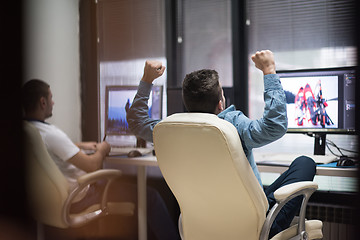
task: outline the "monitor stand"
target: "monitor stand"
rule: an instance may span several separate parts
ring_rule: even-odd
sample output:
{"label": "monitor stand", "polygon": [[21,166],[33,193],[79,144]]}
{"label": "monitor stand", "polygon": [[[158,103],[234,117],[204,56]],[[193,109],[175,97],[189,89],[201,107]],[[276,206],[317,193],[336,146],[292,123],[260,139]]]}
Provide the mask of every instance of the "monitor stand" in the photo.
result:
{"label": "monitor stand", "polygon": [[326,139],[326,134],[324,133],[315,133],[314,138],[314,155],[325,155]]}
{"label": "monitor stand", "polygon": [[146,141],[144,139],[137,137],[136,140],[137,138],[136,147],[139,148],[146,148]]}

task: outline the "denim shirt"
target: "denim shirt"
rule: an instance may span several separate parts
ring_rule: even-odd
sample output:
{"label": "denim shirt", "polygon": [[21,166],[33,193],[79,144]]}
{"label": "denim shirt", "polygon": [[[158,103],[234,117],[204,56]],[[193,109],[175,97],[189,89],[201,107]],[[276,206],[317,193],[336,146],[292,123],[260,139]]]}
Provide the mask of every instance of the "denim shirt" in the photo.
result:
{"label": "denim shirt", "polygon": [[[242,143],[243,150],[248,160],[259,183],[262,186],[260,175],[253,156],[252,149],[254,148],[261,147],[280,138],[286,133],[287,127],[287,122],[286,101],[285,94],[281,85],[278,75],[274,74],[264,75],[264,97],[265,105],[263,115],[260,119],[252,120],[245,116],[241,111],[237,111],[233,105],[221,112],[218,116],[219,117],[233,124],[236,128]],[[153,142],[152,135],[153,129],[157,123],[162,120],[149,118],[148,113],[148,108],[147,104],[151,90],[152,84],[141,81],[140,82],[137,93],[131,106],[127,114],[127,119],[129,127],[134,134],[150,142]]]}

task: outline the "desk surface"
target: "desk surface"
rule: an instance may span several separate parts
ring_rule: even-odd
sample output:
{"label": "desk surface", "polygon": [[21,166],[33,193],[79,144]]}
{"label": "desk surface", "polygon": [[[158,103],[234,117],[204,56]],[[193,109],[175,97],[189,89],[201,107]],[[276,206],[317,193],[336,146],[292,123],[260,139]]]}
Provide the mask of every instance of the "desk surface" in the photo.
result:
{"label": "desk surface", "polygon": [[[155,156],[151,155],[146,155],[139,157],[133,158],[129,158],[125,156],[108,156],[105,161],[108,163],[122,164],[140,166],[158,166],[157,161]],[[354,177],[357,177],[357,168],[343,168],[325,167],[321,167],[317,166],[317,175],[328,176]],[[257,163],[260,172],[268,172],[281,173],[285,171],[289,167],[284,164],[283,166],[275,165],[271,161],[271,164],[267,164],[263,160],[261,163]]]}
{"label": "desk surface", "polygon": [[[264,153],[256,151],[253,152],[253,153],[255,161],[258,163],[263,163],[261,162],[268,163],[279,163],[286,164],[289,166],[293,160],[294,160],[302,154],[292,153]],[[333,162],[337,160],[337,157],[333,155],[315,155],[303,154],[313,159],[317,164],[327,164]]]}
{"label": "desk surface", "polygon": [[106,162],[109,163],[122,164],[140,166],[158,166],[156,157],[150,154],[150,155],[141,156],[141,157],[130,158],[126,156],[117,156],[115,155],[111,156],[107,156],[105,159]]}
{"label": "desk surface", "polygon": [[[317,170],[316,175],[327,176],[351,177],[357,177],[357,173],[358,169],[356,168],[341,168],[327,167],[323,167],[317,166]],[[266,172],[281,173],[287,170],[289,166],[283,166],[267,165],[263,163],[261,164],[257,164],[260,172]]]}
{"label": "desk surface", "polygon": [[[260,172],[268,172],[281,173],[285,171],[291,163],[296,157],[300,156],[300,154],[292,154],[287,153],[281,154],[271,153],[264,153],[254,152],[254,157],[257,164]],[[323,167],[319,165],[317,167],[317,175],[328,176],[353,177],[357,177],[357,168],[347,168],[327,167]],[[324,164],[329,163],[336,160],[336,157],[328,155],[327,156],[311,155],[305,155],[312,158],[317,164]]]}

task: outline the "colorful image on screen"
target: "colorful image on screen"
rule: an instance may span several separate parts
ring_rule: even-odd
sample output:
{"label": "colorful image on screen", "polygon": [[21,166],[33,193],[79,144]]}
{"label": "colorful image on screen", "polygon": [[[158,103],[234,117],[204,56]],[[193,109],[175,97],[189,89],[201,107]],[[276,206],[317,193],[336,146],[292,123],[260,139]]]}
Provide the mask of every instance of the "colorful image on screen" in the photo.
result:
{"label": "colorful image on screen", "polygon": [[286,94],[287,104],[288,128],[338,128],[339,103],[338,88],[338,76],[317,76],[315,77],[308,76],[304,77],[280,77],[282,85]]}

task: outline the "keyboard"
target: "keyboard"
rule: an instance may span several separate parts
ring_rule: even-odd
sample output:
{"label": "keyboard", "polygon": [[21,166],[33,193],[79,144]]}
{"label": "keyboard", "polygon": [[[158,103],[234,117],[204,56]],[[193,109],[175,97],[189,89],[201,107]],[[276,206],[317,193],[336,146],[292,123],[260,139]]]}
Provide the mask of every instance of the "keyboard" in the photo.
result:
{"label": "keyboard", "polygon": [[142,155],[147,155],[152,153],[153,149],[154,148],[145,148],[127,147],[114,147],[112,146],[110,151],[109,156],[116,156],[127,155],[130,151],[135,150],[139,151]]}
{"label": "keyboard", "polygon": [[[303,154],[283,153],[264,153],[254,152],[254,156],[256,163],[268,163],[277,164],[275,163],[281,164],[290,165],[293,160]],[[339,158],[338,157],[331,155],[314,155],[304,154],[302,155],[307,156],[311,158],[318,164],[326,164],[337,160]]]}

